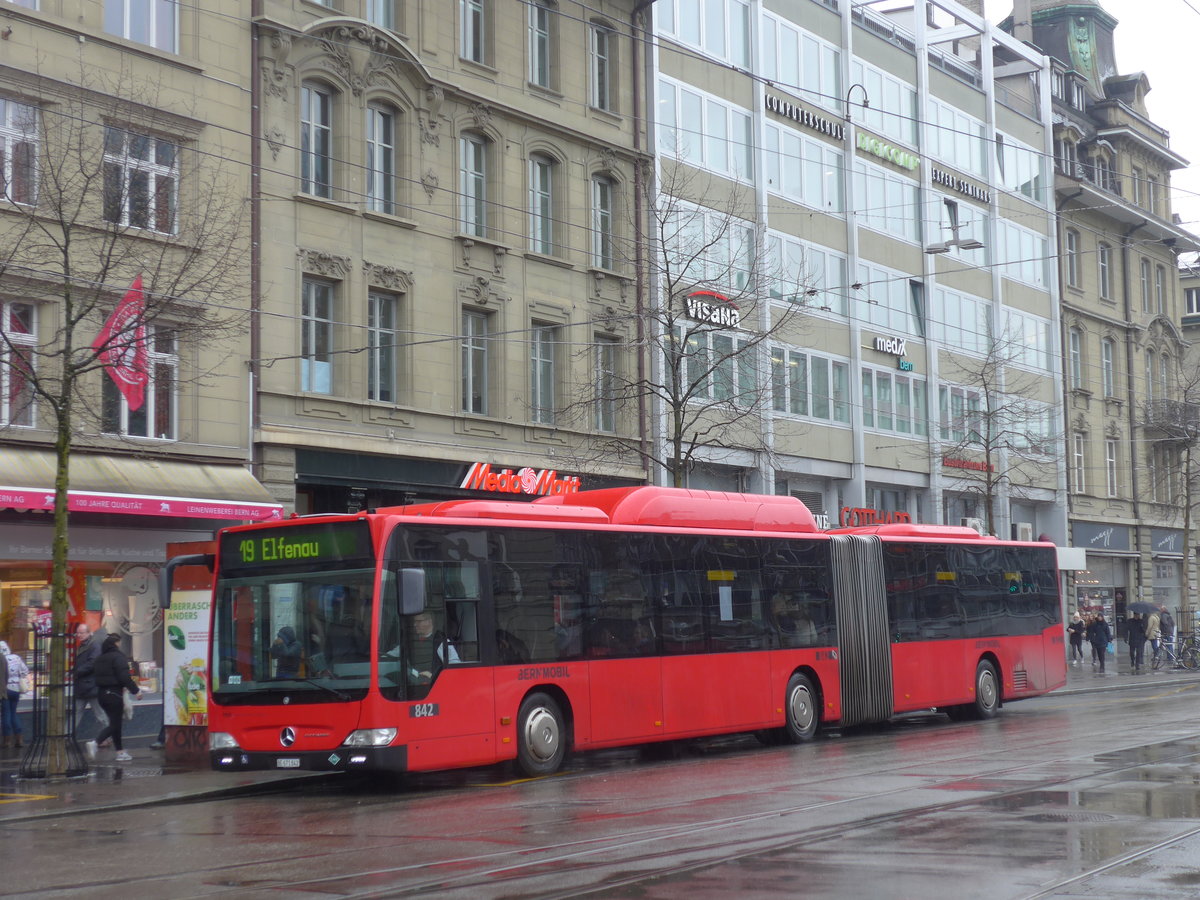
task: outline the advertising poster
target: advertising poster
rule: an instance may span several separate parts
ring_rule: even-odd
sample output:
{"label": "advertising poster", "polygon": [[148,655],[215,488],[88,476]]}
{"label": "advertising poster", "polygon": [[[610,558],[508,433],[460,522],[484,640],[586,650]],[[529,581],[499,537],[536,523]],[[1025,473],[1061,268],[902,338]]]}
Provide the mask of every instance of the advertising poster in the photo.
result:
{"label": "advertising poster", "polygon": [[206,692],[211,594],[208,590],[172,592],[170,609],[164,610],[165,646],[163,675],[164,709],[164,721],[167,726],[178,725],[207,726],[207,709]]}

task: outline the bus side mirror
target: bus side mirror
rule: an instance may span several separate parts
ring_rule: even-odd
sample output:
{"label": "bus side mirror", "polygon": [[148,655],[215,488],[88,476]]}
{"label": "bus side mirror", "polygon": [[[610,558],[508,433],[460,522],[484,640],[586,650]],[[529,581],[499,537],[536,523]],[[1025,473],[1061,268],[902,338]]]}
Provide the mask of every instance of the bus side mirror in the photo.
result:
{"label": "bus side mirror", "polygon": [[399,592],[399,611],[401,615],[408,616],[418,613],[424,610],[426,603],[426,574],[424,569],[410,568],[404,568],[399,570],[398,588]]}
{"label": "bus side mirror", "polygon": [[162,609],[169,609],[171,604],[171,595],[173,588],[173,578],[175,569],[181,566],[193,566],[200,565],[205,566],[211,574],[215,564],[215,554],[194,554],[174,557],[167,561],[159,573],[159,604]]}

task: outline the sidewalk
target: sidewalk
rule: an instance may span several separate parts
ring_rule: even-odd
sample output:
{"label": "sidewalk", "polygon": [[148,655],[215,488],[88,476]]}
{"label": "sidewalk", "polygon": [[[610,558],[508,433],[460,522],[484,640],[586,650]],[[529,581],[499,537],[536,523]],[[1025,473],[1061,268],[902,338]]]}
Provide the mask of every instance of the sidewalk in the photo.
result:
{"label": "sidewalk", "polygon": [[1089,693],[1099,691],[1142,688],[1181,684],[1200,684],[1200,670],[1195,671],[1179,668],[1171,668],[1168,664],[1157,670],[1152,670],[1149,665],[1150,652],[1147,645],[1145,657],[1146,664],[1140,674],[1132,674],[1127,646],[1119,640],[1116,644],[1116,653],[1106,656],[1106,671],[1102,676],[1090,663],[1090,646],[1084,645],[1084,661],[1077,665],[1068,665],[1067,685],[1052,693],[1056,695]]}
{"label": "sidewalk", "polygon": [[164,751],[149,748],[153,735],[125,738],[125,749],[134,758],[130,762],[116,763],[112,750],[101,750],[88,776],[68,779],[24,780],[17,778],[23,749],[0,749],[0,823],[41,819],[76,813],[138,808],[153,805],[269,792],[299,781],[334,778],[326,772],[253,772],[238,774],[216,772],[203,768],[166,764]]}
{"label": "sidewalk", "polygon": [[[101,751],[89,776],[63,780],[17,780],[22,750],[0,750],[0,822],[25,821],[78,813],[143,807],[151,805],[280,791],[300,781],[336,778],[337,774],[306,772],[253,772],[237,774],[166,764],[163,750],[149,749],[156,735],[135,727],[125,740],[126,749],[134,758],[130,763],[116,764],[110,751]],[[1053,694],[1057,695],[1200,683],[1200,671],[1166,668],[1137,675],[1131,674],[1126,648],[1118,643],[1118,652],[1108,658],[1104,676],[1093,670],[1088,656],[1082,664],[1068,667],[1067,684]]]}

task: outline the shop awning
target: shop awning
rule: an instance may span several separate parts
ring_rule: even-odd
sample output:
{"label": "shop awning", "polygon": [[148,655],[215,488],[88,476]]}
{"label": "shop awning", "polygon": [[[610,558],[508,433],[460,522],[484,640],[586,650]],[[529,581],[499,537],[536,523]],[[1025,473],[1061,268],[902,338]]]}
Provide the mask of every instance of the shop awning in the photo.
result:
{"label": "shop awning", "polygon": [[[72,454],[70,468],[69,510],[84,512],[247,521],[260,521],[282,517],[282,508],[244,466],[233,464],[196,463],[77,452]],[[0,507],[27,510],[52,510],[55,466],[52,451],[0,446]]]}

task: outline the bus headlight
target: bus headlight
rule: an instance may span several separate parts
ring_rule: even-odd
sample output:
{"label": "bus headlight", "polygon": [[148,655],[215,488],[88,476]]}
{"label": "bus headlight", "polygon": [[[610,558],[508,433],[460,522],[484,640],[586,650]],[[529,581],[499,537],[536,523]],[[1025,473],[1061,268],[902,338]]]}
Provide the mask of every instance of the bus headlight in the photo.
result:
{"label": "bus headlight", "polygon": [[210,751],[214,751],[238,748],[238,744],[232,735],[228,733],[216,732],[210,732],[208,737]]}
{"label": "bus headlight", "polygon": [[378,728],[376,729],[360,729],[351,733],[344,742],[344,746],[353,747],[376,747],[387,746],[396,738],[397,728]]}

